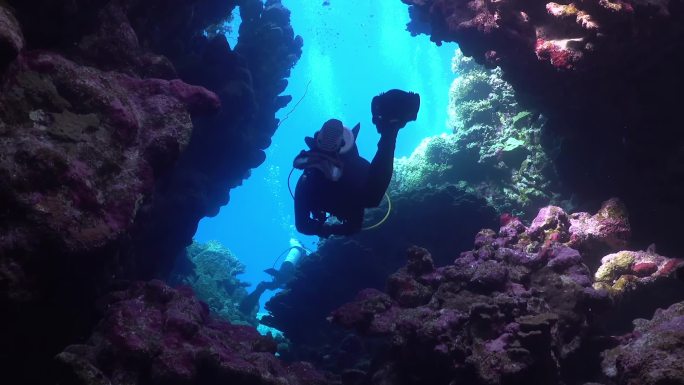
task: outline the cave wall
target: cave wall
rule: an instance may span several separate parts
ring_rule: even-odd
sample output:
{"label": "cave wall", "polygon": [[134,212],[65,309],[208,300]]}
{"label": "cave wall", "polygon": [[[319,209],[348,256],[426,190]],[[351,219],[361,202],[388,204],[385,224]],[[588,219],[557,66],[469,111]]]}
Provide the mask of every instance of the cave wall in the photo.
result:
{"label": "cave wall", "polygon": [[[181,250],[190,243],[199,219],[214,214],[229,201],[229,191],[249,175],[249,170],[261,164],[278,123],[274,114],[292,99],[282,95],[291,69],[301,55],[302,37],[296,36],[289,23],[289,11],[278,2],[201,0],[175,1],[111,0],[76,0],[61,2],[42,0],[0,0],[0,309],[1,370],[11,378],[22,378],[25,382],[40,383],[50,377],[51,358],[68,344],[87,337],[98,317],[94,300],[110,290],[125,287],[128,281],[164,276]],[[204,33],[227,20],[238,5],[243,21],[237,46],[231,47],[224,36]]]}
{"label": "cave wall", "polygon": [[434,42],[455,41],[466,55],[485,65],[501,67],[505,79],[514,87],[518,101],[525,107],[538,110],[549,119],[546,146],[552,152],[566,192],[575,194],[577,201],[594,210],[600,201],[614,195],[622,198],[631,210],[635,242],[642,248],[652,241],[668,252],[682,252],[673,235],[679,218],[684,212],[682,174],[684,168],[683,135],[678,111],[679,95],[684,84],[681,69],[684,63],[683,38],[684,4],[679,0],[647,1],[636,0],[616,1],[595,0],[572,3],[509,0],[493,2],[478,0],[405,0],[412,18],[408,26],[412,33],[428,33]]}

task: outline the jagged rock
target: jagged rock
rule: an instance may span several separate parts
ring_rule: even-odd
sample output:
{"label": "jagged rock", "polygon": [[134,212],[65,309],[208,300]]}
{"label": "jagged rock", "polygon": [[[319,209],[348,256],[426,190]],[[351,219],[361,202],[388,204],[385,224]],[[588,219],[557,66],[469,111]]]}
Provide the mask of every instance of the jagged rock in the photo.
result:
{"label": "jagged rock", "polygon": [[[384,363],[366,368],[366,378],[391,383],[402,377],[402,384],[437,383],[502,384],[541,383],[545,384],[578,383],[601,379],[600,368],[596,365],[600,351],[616,346],[613,335],[625,332],[624,321],[652,314],[655,309],[684,299],[684,281],[680,280],[684,263],[657,255],[653,250],[646,252],[624,252],[608,255],[594,277],[585,264],[585,249],[591,258],[599,246],[609,248],[626,244],[629,231],[626,210],[612,198],[594,215],[583,213],[567,215],[562,209],[552,206],[542,208],[528,229],[516,217],[504,216],[499,233],[485,228],[475,236],[475,249],[463,253],[449,265],[418,270],[414,268],[417,260],[428,260],[426,250],[413,248],[408,251],[408,264],[389,277],[385,293],[372,289],[363,290],[354,300],[333,311],[329,319],[362,335],[385,340]],[[616,358],[618,349],[605,353],[604,365],[621,365],[623,361]],[[613,368],[610,375],[616,384],[640,383],[624,381]],[[645,376],[649,366],[637,365],[635,355],[633,368],[644,371],[629,376]],[[638,331],[627,337],[630,341],[642,335]],[[670,374],[656,370],[654,374],[662,377]],[[572,223],[582,217],[579,226]]]}
{"label": "jagged rock", "polygon": [[86,344],[68,346],[56,359],[63,364],[62,380],[72,384],[88,385],[103,384],[152,384],[171,383],[200,384],[209,381],[242,384],[306,384],[315,385],[334,384],[334,380],[305,363],[282,364],[275,358],[276,342],[270,338],[260,335],[253,327],[232,325],[212,318],[206,305],[198,300],[188,288],[174,290],[160,281],[138,282],[125,290],[111,293],[101,305],[107,312]]}
{"label": "jagged rock", "polygon": [[602,316],[601,322],[604,328],[612,330],[616,333],[626,332],[631,327],[631,319],[650,317],[656,309],[666,307],[673,303],[684,300],[684,260],[677,258],[668,258],[658,254],[652,249],[645,251],[622,251],[605,256],[600,267],[595,271],[593,288],[607,292],[612,299],[613,307],[611,311]]}

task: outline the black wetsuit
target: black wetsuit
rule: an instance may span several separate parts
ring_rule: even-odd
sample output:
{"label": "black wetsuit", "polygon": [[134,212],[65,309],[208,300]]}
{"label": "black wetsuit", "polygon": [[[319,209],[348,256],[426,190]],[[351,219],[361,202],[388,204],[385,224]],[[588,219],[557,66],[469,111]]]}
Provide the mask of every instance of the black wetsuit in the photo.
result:
{"label": "black wetsuit", "polygon": [[[378,149],[371,163],[359,155],[356,145],[347,153],[339,156],[344,164],[342,175],[339,181],[333,181],[325,177],[321,171],[312,168],[306,169],[297,184],[295,192],[295,223],[299,232],[310,235],[317,235],[325,237],[332,235],[349,235],[361,230],[365,208],[378,207],[389,185],[393,171],[393,164],[398,128],[383,130],[378,145]],[[325,212],[334,216],[342,223],[334,224],[325,224]]]}

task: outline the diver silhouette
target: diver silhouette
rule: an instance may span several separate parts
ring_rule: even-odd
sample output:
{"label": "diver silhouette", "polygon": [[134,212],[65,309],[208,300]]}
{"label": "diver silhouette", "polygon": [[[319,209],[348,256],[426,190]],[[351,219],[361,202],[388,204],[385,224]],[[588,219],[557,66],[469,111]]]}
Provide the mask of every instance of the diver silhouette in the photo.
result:
{"label": "diver silhouette", "polygon": [[[313,137],[306,137],[305,141],[310,149],[301,151],[294,161],[294,168],[305,170],[297,183],[294,196],[295,202],[295,226],[300,233],[327,238],[331,235],[349,235],[361,231],[365,209],[379,206],[392,178],[394,154],[398,132],[410,121],[416,120],[420,104],[420,96],[416,93],[393,89],[372,98],[371,104],[372,120],[381,136],[378,142],[378,148],[373,160],[369,162],[359,155],[356,141],[360,128],[360,123],[352,129],[345,128],[340,120],[331,119],[324,123],[321,129]],[[327,223],[329,216],[337,218],[337,223]]]}
{"label": "diver silhouette", "polygon": [[[249,314],[258,306],[260,298],[266,290],[273,290],[282,289],[294,276],[297,264],[306,256],[311,252],[296,239],[290,238],[290,247],[280,254],[274,263],[273,267],[263,271],[272,277],[272,281],[261,281],[254,290],[244,298],[242,300],[239,305],[239,309],[245,314]],[[275,269],[275,263],[286,253],[286,257],[278,269]]]}

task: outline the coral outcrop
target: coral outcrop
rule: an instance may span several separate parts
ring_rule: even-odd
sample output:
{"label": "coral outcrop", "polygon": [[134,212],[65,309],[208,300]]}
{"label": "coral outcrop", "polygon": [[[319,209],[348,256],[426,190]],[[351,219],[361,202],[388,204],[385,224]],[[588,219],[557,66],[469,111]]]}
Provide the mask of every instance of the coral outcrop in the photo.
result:
{"label": "coral outcrop", "polygon": [[677,258],[670,258],[657,254],[653,246],[647,251],[633,251],[625,250],[610,254],[602,258],[602,264],[596,271],[594,275],[594,289],[607,291],[612,299],[613,305],[611,312],[605,315],[601,321],[608,328],[616,332],[628,332],[631,327],[631,321],[637,318],[649,318],[657,308],[665,308],[673,303],[684,300],[684,260]]}
{"label": "coral outcrop", "polygon": [[519,221],[513,220],[503,227],[498,236],[493,231],[483,230],[476,236],[476,250],[462,253],[451,265],[438,268],[423,263],[420,269],[412,268],[417,259],[430,260],[429,253],[425,248],[408,250],[409,264],[387,280],[387,294],[376,291],[362,291],[355,301],[333,312],[332,320],[363,334],[389,336],[391,343],[391,359],[368,375],[384,377],[389,372],[405,380],[401,382],[406,384],[463,382],[472,384],[559,383],[562,375],[562,365],[580,351],[582,334],[587,332],[587,313],[604,302],[591,288],[591,275],[578,252],[559,243],[543,244],[542,239],[529,234]]}
{"label": "coral outcrop", "polygon": [[49,362],[64,346],[87,334],[98,319],[93,304],[115,282],[167,276],[177,256],[189,243],[200,218],[215,214],[228,200],[228,193],[265,159],[264,151],[278,124],[274,114],[291,100],[283,94],[291,68],[301,55],[302,39],[294,34],[289,22],[289,11],[278,1],[240,0],[242,20],[238,43],[232,48],[223,35],[205,34],[205,30],[226,22],[238,5],[238,1],[196,0],[170,3],[157,0],[90,1],[0,0],[0,251],[0,338],[5,348],[0,349],[1,372],[26,383],[41,383],[51,376]]}
{"label": "coral outcrop", "polygon": [[631,229],[626,208],[620,200],[613,198],[603,203],[598,212],[594,215],[584,212],[574,213],[569,216],[569,220],[571,237],[568,243],[569,246],[579,249],[582,253],[587,264],[595,271],[598,260],[610,250],[622,250],[628,246],[631,235]]}
{"label": "coral outcrop", "polygon": [[233,325],[212,318],[206,305],[200,302],[188,288],[175,290],[160,281],[152,281],[145,283],[137,283],[124,290],[111,293],[101,304],[106,314],[86,344],[69,346],[56,356],[61,365],[60,380],[70,384],[92,385],[99,384],[216,384],[220,383],[253,384],[322,385],[334,383],[332,379],[305,363],[282,364],[275,358],[276,342],[270,338],[260,335],[253,327]]}
{"label": "coral outcrop", "polygon": [[[446,384],[458,382],[473,384],[509,384],[532,383],[547,384],[582,383],[603,378],[597,363],[599,351],[613,347],[610,335],[620,329],[603,318],[615,311],[617,300],[594,279],[579,250],[587,249],[583,242],[593,243],[595,239],[577,237],[568,219],[578,214],[567,215],[561,208],[551,206],[541,210],[530,226],[526,227],[516,218],[508,219],[497,233],[486,228],[477,234],[474,249],[463,253],[447,266],[435,267],[428,250],[416,247],[407,250],[408,263],[388,278],[384,292],[374,289],[365,289],[358,294],[356,299],[332,312],[330,320],[366,336],[385,339],[387,351],[384,358],[367,367],[366,378],[376,382],[386,381],[401,384]],[[681,265],[682,261],[653,256],[647,257],[637,252],[635,257],[620,266],[632,270],[647,259],[658,260],[659,269]],[[622,226],[602,226],[601,240],[615,239],[624,235]],[[652,313],[655,309],[648,299],[632,297],[628,306]],[[654,322],[665,322],[677,332],[678,318],[656,314]],[[596,273],[597,280],[607,279],[605,272],[617,270],[602,266]],[[684,288],[684,284],[671,274],[663,279]],[[619,205],[616,200],[605,202],[603,210]],[[644,370],[637,375],[647,376],[648,362],[641,366],[633,364]],[[615,357],[623,351],[618,348],[607,356]],[[608,256],[605,263],[616,259]],[[621,365],[621,359],[611,359]],[[664,378],[669,374],[655,374]]]}
{"label": "coral outcrop", "polygon": [[425,139],[410,157],[395,160],[395,173],[390,189],[394,191],[405,191],[428,185],[440,185],[446,183],[459,183],[473,193],[484,197],[500,212],[530,218],[534,216],[538,207],[559,201],[557,177],[550,158],[540,143],[545,119],[538,114],[522,109],[515,100],[512,87],[502,79],[500,69],[488,69],[463,56],[460,50],[456,50],[452,67],[457,76],[452,85],[450,92],[449,123],[453,130],[453,134],[430,137]]}
{"label": "coral outcrop", "polygon": [[554,152],[555,164],[566,193],[576,194],[577,201],[598,203],[607,196],[620,195],[630,209],[635,238],[642,248],[654,241],[665,253],[677,253],[681,251],[675,230],[684,211],[682,174],[684,158],[679,96],[684,85],[681,69],[684,65],[684,31],[679,27],[684,21],[684,8],[679,0],[647,1],[639,0],[611,1],[599,0],[554,2],[459,0],[406,0],[411,18],[409,29],[414,33],[428,33],[434,42],[455,41],[464,53],[479,63],[502,69],[504,79],[512,85],[522,106],[541,112],[548,119],[545,146]]}
{"label": "coral outcrop", "polygon": [[602,260],[602,264],[596,272],[594,287],[598,289],[604,289],[618,293],[629,289],[633,286],[644,285],[648,284],[660,278],[668,278],[675,274],[680,269],[684,268],[684,260],[668,258],[657,254],[653,251],[623,251],[616,253],[607,255]]}

